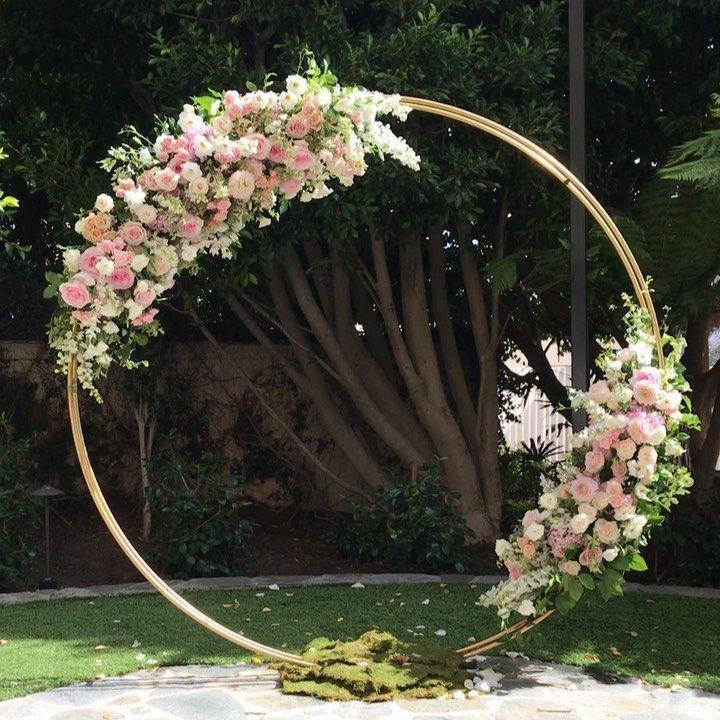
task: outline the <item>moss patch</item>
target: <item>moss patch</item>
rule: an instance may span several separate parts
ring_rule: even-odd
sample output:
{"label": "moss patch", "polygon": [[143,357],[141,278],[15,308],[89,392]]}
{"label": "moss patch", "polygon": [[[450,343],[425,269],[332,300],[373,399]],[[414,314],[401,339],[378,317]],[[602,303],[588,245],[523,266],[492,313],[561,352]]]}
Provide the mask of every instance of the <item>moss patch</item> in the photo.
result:
{"label": "moss patch", "polygon": [[284,693],[310,695],[329,700],[348,700],[381,701],[393,698],[429,698],[441,696],[460,687],[467,676],[461,666],[462,660],[455,652],[417,643],[404,643],[388,632],[368,631],[357,639],[344,642],[319,637],[307,645],[302,656],[314,664],[308,668],[284,664],[278,665]]}

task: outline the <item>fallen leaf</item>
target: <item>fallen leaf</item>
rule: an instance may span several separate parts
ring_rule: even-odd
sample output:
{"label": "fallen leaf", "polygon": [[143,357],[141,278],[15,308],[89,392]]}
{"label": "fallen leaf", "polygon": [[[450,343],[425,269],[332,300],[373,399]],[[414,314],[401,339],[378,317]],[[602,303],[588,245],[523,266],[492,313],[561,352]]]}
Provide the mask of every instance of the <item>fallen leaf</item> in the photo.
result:
{"label": "fallen leaf", "polygon": [[447,636],[446,635],[447,633],[445,629],[439,629],[435,631],[435,635],[441,637]]}
{"label": "fallen leaf", "polygon": [[429,605],[431,599],[427,598],[421,601],[422,606],[423,605]]}
{"label": "fallen leaf", "polygon": [[143,644],[140,641],[136,639],[132,644],[131,647],[134,649],[139,647]]}
{"label": "fallen leaf", "polygon": [[384,604],[381,602],[377,602],[376,601],[375,606],[380,607]]}
{"label": "fallen leaf", "polygon": [[400,607],[404,606],[407,604],[404,602],[402,600],[399,604]]}
{"label": "fallen leaf", "polygon": [[337,618],[337,622],[342,622],[344,620],[344,616],[343,618],[342,616]]}
{"label": "fallen leaf", "polygon": [[279,627],[280,625],[280,623],[276,622],[275,623],[271,623],[271,627]]}
{"label": "fallen leaf", "polygon": [[447,587],[447,583],[440,583],[439,586],[441,588],[445,588]]}
{"label": "fallen leaf", "polygon": [[224,608],[231,608],[233,607],[233,603],[223,603],[222,606]]}
{"label": "fallen leaf", "polygon": [[594,663],[595,662],[599,662],[599,658],[596,653],[589,652],[585,654],[585,658],[589,661]]}
{"label": "fallen leaf", "polygon": [[611,645],[609,649],[612,655],[617,657],[622,656],[622,654],[617,647]]}
{"label": "fallen leaf", "polygon": [[262,610],[263,613],[267,613],[272,611],[271,608],[267,607],[263,607]]}
{"label": "fallen leaf", "polygon": [[353,588],[361,589],[365,588],[365,585],[361,582],[358,581],[351,586]]}
{"label": "fallen leaf", "polygon": [[293,597],[294,593],[291,593],[287,592],[285,593],[286,597]]}
{"label": "fallen leaf", "polygon": [[100,644],[94,647],[94,650],[99,651],[103,651],[108,649],[108,646]]}
{"label": "fallen leaf", "polygon": [[263,663],[262,658],[261,658],[257,656],[253,656],[250,661],[252,665],[259,665]]}
{"label": "fallen leaf", "polygon": [[682,685],[676,684],[674,684],[669,687],[670,691],[676,693],[681,691],[684,689]]}
{"label": "fallen leaf", "polygon": [[626,631],[626,633],[632,637],[638,637],[638,632],[636,631],[632,631]]}
{"label": "fallen leaf", "polygon": [[114,624],[118,624],[122,622],[121,621],[120,619],[114,619],[113,622]]}
{"label": "fallen leaf", "polygon": [[264,592],[259,592],[254,595],[257,597],[264,597]]}
{"label": "fallen leaf", "polygon": [[272,584],[268,586],[268,589],[274,591],[279,591],[280,589],[279,585],[275,584]]}
{"label": "fallen leaf", "polygon": [[0,638],[0,646],[8,644],[8,640],[4,639],[5,638]]}

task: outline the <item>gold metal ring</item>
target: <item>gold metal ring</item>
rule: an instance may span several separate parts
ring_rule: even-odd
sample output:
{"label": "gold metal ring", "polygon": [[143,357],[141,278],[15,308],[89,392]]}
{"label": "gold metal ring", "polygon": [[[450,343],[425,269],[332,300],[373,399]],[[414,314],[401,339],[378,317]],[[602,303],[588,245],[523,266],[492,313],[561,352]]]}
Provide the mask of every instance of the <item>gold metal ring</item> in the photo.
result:
{"label": "gold metal ring", "polygon": [[[413,97],[403,97],[401,101],[418,111],[441,116],[468,125],[497,138],[518,150],[563,184],[574,197],[578,199],[599,224],[619,256],[630,278],[638,303],[649,313],[658,350],[658,364],[663,367],[662,341],[657,318],[648,286],[628,245],[613,220],[594,196],[570,170],[546,151],[521,135],[493,121],[471,112],[444,103]],[[82,428],[78,399],[77,360],[74,356],[70,363],[67,382],[69,411],[73,438],[84,479],[98,511],[113,537],[130,561],[154,588],[173,605],[203,627],[239,646],[258,654],[290,663],[306,666],[311,665],[300,656],[258,643],[212,619],[179,594],[152,569],[142,557],[119,525],[106,500],[96,477],[88,455]],[[494,647],[502,642],[504,636],[514,637],[529,630],[551,614],[552,609],[534,620],[520,622],[482,641],[458,650],[465,657]]]}

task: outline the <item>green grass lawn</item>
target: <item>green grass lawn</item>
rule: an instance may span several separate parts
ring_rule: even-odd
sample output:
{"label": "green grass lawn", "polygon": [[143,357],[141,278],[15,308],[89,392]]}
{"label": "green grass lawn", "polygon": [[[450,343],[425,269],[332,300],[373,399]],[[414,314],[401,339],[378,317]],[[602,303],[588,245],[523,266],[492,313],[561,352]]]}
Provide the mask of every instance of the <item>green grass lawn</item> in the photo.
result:
{"label": "green grass lawn", "polygon": [[[0,607],[0,700],[105,675],[119,674],[150,666],[148,659],[163,665],[198,663],[229,663],[248,659],[249,654],[197,626],[158,596],[145,595],[87,600],[67,600]],[[259,598],[254,591],[191,592],[189,599],[221,621],[267,644],[298,651],[314,636],[348,639],[372,628],[386,629],[402,639],[413,639],[412,632],[423,633],[426,639],[453,647],[465,644],[470,637],[482,638],[498,627],[492,612],[475,605],[481,589],[463,585],[390,585],[353,589],[348,586],[268,589]],[[641,677],[658,684],[682,684],[720,693],[720,605],[719,601],[634,593],[597,607],[580,607],[567,617],[554,616],[529,635],[523,651],[532,657]],[[444,637],[434,635],[439,628],[447,631]],[[131,647],[136,639],[142,646]]]}

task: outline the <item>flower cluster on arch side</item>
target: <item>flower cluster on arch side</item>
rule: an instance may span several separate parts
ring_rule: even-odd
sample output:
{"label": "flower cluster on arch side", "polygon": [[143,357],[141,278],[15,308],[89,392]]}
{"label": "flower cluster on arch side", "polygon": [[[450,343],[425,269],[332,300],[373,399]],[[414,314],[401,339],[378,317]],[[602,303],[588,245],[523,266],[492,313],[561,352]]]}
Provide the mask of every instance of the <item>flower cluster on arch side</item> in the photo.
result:
{"label": "flower cluster on arch side", "polygon": [[619,349],[606,347],[598,363],[604,375],[585,392],[574,393],[572,407],[587,411],[588,428],[572,437],[572,449],[561,465],[557,481],[544,480],[537,507],[527,512],[510,538],[496,541],[496,552],[500,564],[507,569],[509,578],[482,595],[480,605],[496,607],[501,620],[506,621],[515,613],[530,618],[554,607],[566,612],[584,596],[596,591],[604,600],[621,591],[624,572],[629,569],[643,570],[645,565],[639,553],[647,539],[650,527],[659,523],[679,495],[687,493],[693,481],[686,468],[676,461],[684,453],[685,427],[697,426],[697,418],[685,410],[689,405],[684,394],[689,390],[680,361],[684,342],[666,335],[664,341],[666,357],[664,369],[658,367],[656,346],[645,312],[630,304],[626,320],[628,346]]}
{"label": "flower cluster on arch side", "polygon": [[242,94],[232,90],[185,105],[176,122],[167,122],[153,143],[134,133],[135,142],[112,149],[102,166],[112,173],[113,191],[97,197],[94,208],[79,219],[75,226],[85,245],[65,249],[63,272],[49,274],[48,295],[59,294],[60,302],[49,329],[50,344],[57,352],[60,371],[67,372],[71,356],[77,356],[80,384],[100,400],[95,384],[113,362],[133,368],[132,350],[160,332],[158,300],[173,286],[180,271],[196,272],[202,253],[231,258],[239,243],[239,232],[251,222],[262,228],[278,218],[287,201],[307,202],[330,195],[332,181],[348,187],[366,171],[368,154],[394,159],[413,170],[419,169],[419,156],[379,117],[390,115],[404,121],[410,110],[398,97],[336,84],[330,72],[288,76],[284,91],[258,90]]}

